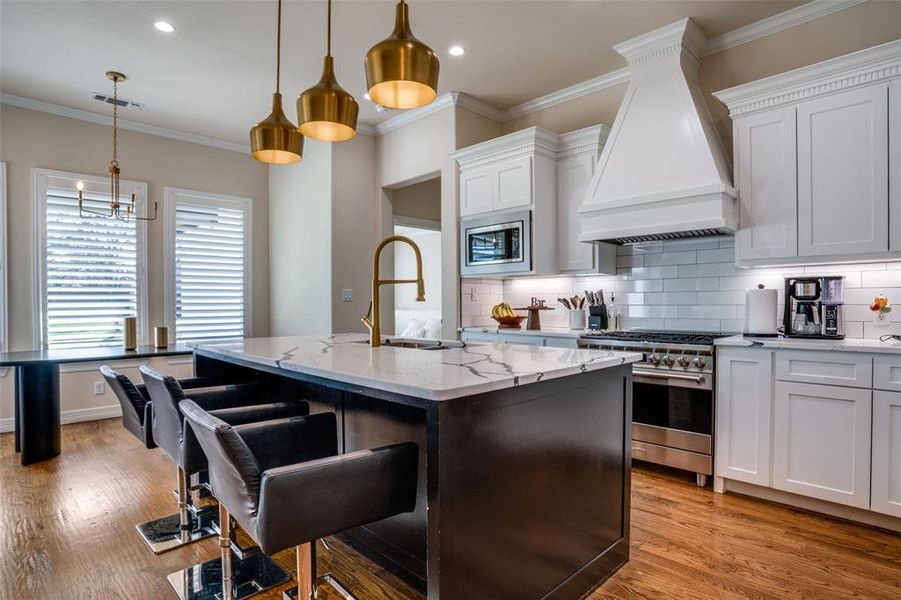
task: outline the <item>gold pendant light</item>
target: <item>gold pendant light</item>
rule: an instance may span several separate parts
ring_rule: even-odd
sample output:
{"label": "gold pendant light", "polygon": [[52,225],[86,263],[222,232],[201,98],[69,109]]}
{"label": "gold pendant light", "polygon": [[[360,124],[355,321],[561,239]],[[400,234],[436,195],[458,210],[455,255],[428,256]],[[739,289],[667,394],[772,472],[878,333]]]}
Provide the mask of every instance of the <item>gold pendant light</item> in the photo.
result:
{"label": "gold pendant light", "polygon": [[396,17],[395,28],[391,35],[371,48],[366,55],[364,62],[369,96],[373,102],[390,108],[407,109],[426,105],[433,101],[437,95],[437,87],[439,71],[439,58],[433,50],[413,36],[409,22],[408,7],[404,0],[400,0],[396,7]]}
{"label": "gold pendant light", "polygon": [[278,14],[276,91],[273,95],[272,110],[270,115],[251,129],[250,135],[252,156],[259,161],[271,164],[290,164],[302,161],[303,137],[294,125],[286,116],[283,111],[280,90],[280,53],[281,13],[282,1],[278,0]]}
{"label": "gold pendant light", "polygon": [[331,52],[331,0],[328,0],[327,19],[327,49],[321,78],[317,84],[301,93],[297,100],[297,108],[300,133],[317,140],[337,142],[349,140],[355,136],[358,112],[359,107],[354,98],[338,84],[334,72],[334,62]]}

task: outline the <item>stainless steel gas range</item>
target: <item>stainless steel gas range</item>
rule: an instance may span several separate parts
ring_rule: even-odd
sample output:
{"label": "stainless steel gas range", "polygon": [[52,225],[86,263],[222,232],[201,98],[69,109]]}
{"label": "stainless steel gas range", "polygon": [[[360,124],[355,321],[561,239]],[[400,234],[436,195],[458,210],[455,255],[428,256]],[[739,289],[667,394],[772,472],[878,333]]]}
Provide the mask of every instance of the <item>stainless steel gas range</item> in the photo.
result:
{"label": "stainless steel gas range", "polygon": [[713,442],[715,399],[715,339],[735,334],[722,332],[631,330],[627,331],[608,331],[584,334],[579,341],[580,347],[622,350],[641,352],[644,359],[633,364],[632,458],[670,466],[695,472],[698,486],[705,486],[709,475],[713,474]]}

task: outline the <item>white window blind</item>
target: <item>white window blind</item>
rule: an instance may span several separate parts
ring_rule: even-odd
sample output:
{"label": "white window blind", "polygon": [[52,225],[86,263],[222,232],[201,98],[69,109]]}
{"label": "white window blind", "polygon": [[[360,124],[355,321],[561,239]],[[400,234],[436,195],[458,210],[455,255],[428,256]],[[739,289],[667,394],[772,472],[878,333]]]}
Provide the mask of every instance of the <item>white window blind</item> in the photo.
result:
{"label": "white window blind", "polygon": [[[121,345],[123,336],[122,317],[138,315],[138,227],[136,221],[122,221],[114,218],[80,217],[75,190],[47,187],[45,200],[44,297],[44,340],[48,348],[112,346]],[[109,208],[109,196],[85,193],[84,208],[102,211]]]}
{"label": "white window blind", "polygon": [[244,337],[247,329],[245,318],[247,292],[248,242],[248,207],[239,203],[225,201],[219,202],[214,198],[200,198],[185,194],[175,194],[174,251],[175,332],[177,341],[186,342]]}

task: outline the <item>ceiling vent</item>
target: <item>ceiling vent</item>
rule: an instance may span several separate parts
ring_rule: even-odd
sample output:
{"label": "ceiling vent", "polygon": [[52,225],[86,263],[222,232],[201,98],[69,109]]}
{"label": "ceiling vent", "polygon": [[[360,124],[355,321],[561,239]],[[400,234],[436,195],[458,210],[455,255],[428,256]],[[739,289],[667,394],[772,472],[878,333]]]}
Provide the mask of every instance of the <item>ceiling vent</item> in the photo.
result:
{"label": "ceiling vent", "polygon": [[91,97],[93,100],[110,104],[115,104],[122,108],[128,108],[136,110],[142,110],[144,106],[143,104],[127,100],[120,98],[115,100],[110,96],[104,93],[92,92]]}

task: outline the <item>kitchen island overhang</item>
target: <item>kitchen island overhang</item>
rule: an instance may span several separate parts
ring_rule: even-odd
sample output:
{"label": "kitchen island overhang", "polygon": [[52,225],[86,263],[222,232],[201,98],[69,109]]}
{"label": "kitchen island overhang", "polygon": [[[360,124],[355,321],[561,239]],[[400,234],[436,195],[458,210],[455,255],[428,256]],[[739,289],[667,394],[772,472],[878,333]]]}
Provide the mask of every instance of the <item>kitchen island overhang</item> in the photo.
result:
{"label": "kitchen island overhang", "polygon": [[385,346],[370,349],[363,334],[250,339],[198,345],[194,354],[198,377],[248,368],[277,395],[280,384],[300,381],[315,411],[328,410],[338,413],[340,449],[345,452],[404,441],[417,442],[420,454],[417,510],[351,531],[343,537],[372,559],[427,592],[428,598],[577,598],[594,588],[628,560],[630,469],[631,365],[640,356],[634,353],[548,348],[501,344],[430,350]]}

